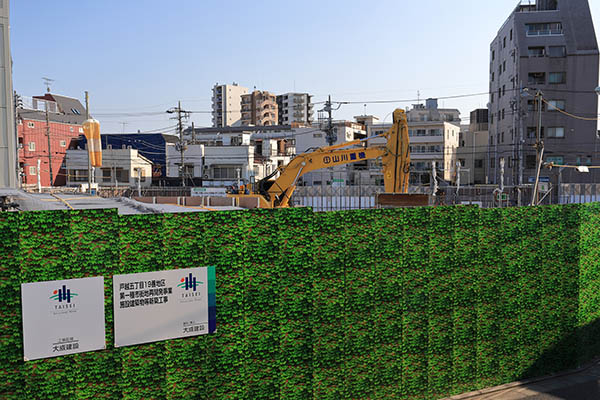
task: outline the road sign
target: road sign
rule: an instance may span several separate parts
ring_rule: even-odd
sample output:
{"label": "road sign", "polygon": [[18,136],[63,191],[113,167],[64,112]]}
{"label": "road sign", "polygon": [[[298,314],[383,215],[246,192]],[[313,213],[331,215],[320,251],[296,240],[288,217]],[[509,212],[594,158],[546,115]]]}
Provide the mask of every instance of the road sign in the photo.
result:
{"label": "road sign", "polygon": [[[540,176],[539,181],[540,182],[550,182],[550,177],[544,176]],[[528,183],[534,184],[535,182],[535,176],[529,176],[528,179]]]}

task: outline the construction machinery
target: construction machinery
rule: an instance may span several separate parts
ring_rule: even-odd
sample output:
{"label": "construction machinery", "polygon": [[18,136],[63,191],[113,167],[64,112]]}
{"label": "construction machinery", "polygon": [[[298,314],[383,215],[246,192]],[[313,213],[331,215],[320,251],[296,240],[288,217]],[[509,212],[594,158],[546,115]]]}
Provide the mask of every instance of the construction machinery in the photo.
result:
{"label": "construction machinery", "polygon": [[[410,163],[409,140],[407,118],[404,110],[396,109],[393,114],[393,126],[386,132],[375,136],[317,149],[313,151],[299,154],[286,165],[278,168],[271,174],[250,187],[227,195],[240,199],[252,199],[259,208],[279,208],[288,207],[292,195],[300,178],[305,174],[316,170],[373,159],[381,158],[384,180],[385,192],[391,194],[406,194],[408,190]],[[386,138],[386,144],[370,146],[364,145],[375,138]]]}

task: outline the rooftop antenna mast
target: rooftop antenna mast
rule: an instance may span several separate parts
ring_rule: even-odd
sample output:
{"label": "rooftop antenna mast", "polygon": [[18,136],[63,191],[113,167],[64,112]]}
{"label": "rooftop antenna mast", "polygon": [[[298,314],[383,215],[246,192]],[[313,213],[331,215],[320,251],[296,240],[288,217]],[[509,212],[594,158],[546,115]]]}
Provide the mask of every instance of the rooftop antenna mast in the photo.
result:
{"label": "rooftop antenna mast", "polygon": [[44,82],[45,87],[46,85],[47,91],[49,94],[51,91],[51,85],[55,80],[50,78],[44,77],[42,79]]}

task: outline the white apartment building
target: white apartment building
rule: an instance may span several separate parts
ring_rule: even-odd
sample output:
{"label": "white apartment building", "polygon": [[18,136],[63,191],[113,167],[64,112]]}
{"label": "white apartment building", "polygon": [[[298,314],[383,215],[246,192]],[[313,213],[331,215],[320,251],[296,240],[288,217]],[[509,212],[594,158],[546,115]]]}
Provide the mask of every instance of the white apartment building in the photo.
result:
{"label": "white apartment building", "polygon": [[[187,145],[184,147],[183,158],[184,172],[186,179],[195,178],[203,178],[204,145],[198,144],[194,145]],[[168,178],[177,178],[181,177],[180,173],[181,163],[181,152],[177,144],[167,143],[166,148],[166,172]]]}
{"label": "white apartment building", "polygon": [[312,124],[314,117],[313,103],[311,102],[312,96],[307,93],[287,93],[277,96],[277,100],[279,117],[279,125],[290,125],[293,123]]}
{"label": "white apartment building", "polygon": [[[457,168],[456,164],[460,133],[460,112],[456,109],[438,109],[436,99],[429,99],[426,106],[416,105],[407,112],[409,131],[411,166],[410,185],[426,185],[430,183],[432,164],[435,161],[438,174],[438,178],[448,182],[456,182]],[[366,125],[369,137],[384,133],[392,127],[391,123],[379,124]],[[368,140],[368,145],[385,144],[385,138]],[[380,160],[370,163],[371,168],[381,165]]]}
{"label": "white apartment building", "polygon": [[237,84],[236,82],[231,85],[226,84],[222,85],[217,84],[213,87],[212,104],[212,120],[214,128],[215,127],[240,126],[242,118],[241,105],[242,96],[248,93],[248,89]]}
{"label": "white apartment building", "polygon": [[[327,134],[324,127],[301,127],[292,129],[295,142],[295,146],[297,154],[301,154],[310,150],[330,146],[327,142]],[[356,122],[348,121],[335,121],[333,124],[336,137],[335,145],[359,139],[366,138],[367,132],[364,125]]]}
{"label": "white apartment building", "polygon": [[[198,167],[202,169],[203,186],[228,186],[237,183],[237,170],[240,169],[240,179],[246,182],[257,181],[267,176],[281,166],[290,162],[295,153],[293,134],[291,127],[267,126],[269,127],[233,127],[220,129],[212,128],[195,129],[194,134],[191,136],[191,130],[186,130],[186,137],[193,137],[193,144],[187,145],[187,152],[202,145],[202,156],[197,149],[190,153],[189,161],[184,161],[187,169],[196,172]],[[175,156],[181,158],[179,152]]]}
{"label": "white apartment building", "polygon": [[486,164],[487,148],[489,136],[488,125],[488,109],[478,109],[471,112],[470,124],[462,124],[459,140],[459,145],[457,157],[461,165],[461,185],[485,184],[488,179],[486,175]]}
{"label": "white apartment building", "polygon": [[[102,152],[102,168],[94,168],[94,181],[101,186],[122,186],[137,187],[139,178],[141,187],[147,187],[151,186],[152,180],[152,162],[145,157],[138,153],[138,150],[129,148],[130,149],[104,149]],[[88,154],[87,150],[66,150],[65,167],[67,171],[67,186],[77,186],[88,183]]]}
{"label": "white apartment building", "polygon": [[[338,182],[338,184],[350,184],[353,182],[346,182],[347,171],[361,169],[367,169],[368,163],[366,161],[345,165],[341,165],[307,174],[301,178],[300,183],[307,186],[324,184],[327,182],[336,182],[341,179],[345,182]],[[327,135],[325,131],[315,127],[293,128],[296,151],[297,154],[308,152],[312,150],[328,146],[327,139]],[[336,145],[367,137],[367,132],[364,125],[356,122],[348,121],[334,121],[334,133],[336,136]]]}

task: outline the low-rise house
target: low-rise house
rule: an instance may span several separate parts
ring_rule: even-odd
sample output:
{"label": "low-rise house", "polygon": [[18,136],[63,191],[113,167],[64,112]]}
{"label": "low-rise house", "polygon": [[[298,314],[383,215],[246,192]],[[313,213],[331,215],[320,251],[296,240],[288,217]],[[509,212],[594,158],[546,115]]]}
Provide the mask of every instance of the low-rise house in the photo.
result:
{"label": "low-rise house", "polygon": [[[93,181],[100,186],[108,186],[112,187],[121,186],[137,187],[139,181],[140,187],[149,187],[152,183],[152,172],[153,164],[149,159],[140,154],[138,150],[133,148],[117,149],[104,149],[102,153],[102,167],[93,169]],[[67,186],[77,186],[88,183],[88,154],[87,150],[79,150],[71,149],[66,152],[65,164],[67,173],[67,178],[66,182]]]}

